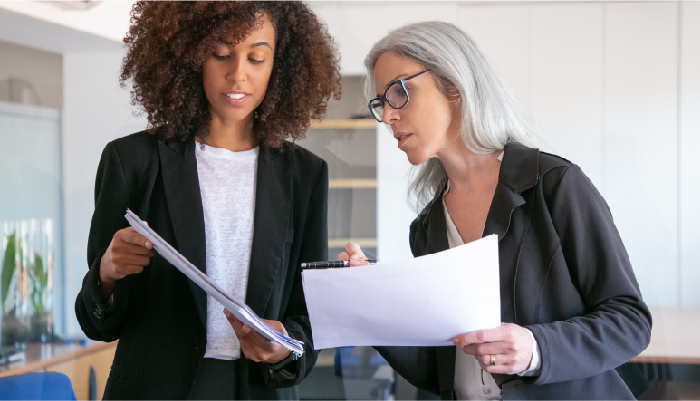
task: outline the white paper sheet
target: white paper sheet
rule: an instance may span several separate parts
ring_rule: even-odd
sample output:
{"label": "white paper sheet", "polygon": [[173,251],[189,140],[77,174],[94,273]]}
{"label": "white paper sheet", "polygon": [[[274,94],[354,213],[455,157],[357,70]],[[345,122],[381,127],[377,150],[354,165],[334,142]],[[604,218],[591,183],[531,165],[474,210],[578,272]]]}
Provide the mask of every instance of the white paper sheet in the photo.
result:
{"label": "white paper sheet", "polygon": [[203,273],[156,233],[135,214],[128,209],[125,217],[137,232],[150,240],[157,252],[222,305],[238,319],[258,332],[268,339],[276,342],[300,357],[303,353],[303,342],[290,338],[275,330],[261,319],[244,303],[235,299],[220,288]]}
{"label": "white paper sheet", "polygon": [[500,300],[498,242],[495,234],[439,253],[395,263],[332,269],[307,269],[302,272],[304,290],[312,328],[315,350],[343,346],[452,346],[452,338],[463,333],[500,326]]}

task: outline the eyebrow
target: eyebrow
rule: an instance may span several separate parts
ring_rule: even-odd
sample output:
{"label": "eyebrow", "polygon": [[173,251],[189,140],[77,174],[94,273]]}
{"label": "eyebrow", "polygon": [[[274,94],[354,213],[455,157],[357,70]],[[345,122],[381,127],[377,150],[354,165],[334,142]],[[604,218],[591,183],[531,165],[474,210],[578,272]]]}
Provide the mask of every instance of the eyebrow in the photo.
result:
{"label": "eyebrow", "polygon": [[403,77],[405,77],[409,75],[407,74],[399,74],[385,86],[385,90],[388,89],[389,86],[393,84],[399,80]]}
{"label": "eyebrow", "polygon": [[[408,74],[400,74],[398,75],[388,83],[386,84],[385,89],[385,93],[389,86],[390,86],[402,78],[408,76]],[[377,94],[378,97],[382,95],[378,94]]]}
{"label": "eyebrow", "polygon": [[[253,44],[249,47],[252,48],[250,49],[262,46],[266,46],[272,50],[274,50],[268,42],[258,42]],[[233,47],[234,45],[233,43],[225,41],[220,42],[230,47]]]}

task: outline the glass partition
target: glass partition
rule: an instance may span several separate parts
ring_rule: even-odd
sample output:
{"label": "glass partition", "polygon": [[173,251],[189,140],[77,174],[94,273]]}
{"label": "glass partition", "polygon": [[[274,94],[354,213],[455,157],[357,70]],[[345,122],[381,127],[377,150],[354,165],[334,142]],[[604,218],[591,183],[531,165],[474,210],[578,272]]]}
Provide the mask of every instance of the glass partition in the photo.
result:
{"label": "glass partition", "polygon": [[52,337],[54,320],[62,321],[62,287],[56,278],[61,277],[62,245],[60,112],[56,110],[0,102],[0,262],[0,301],[2,346],[20,346],[27,341],[49,341]]}

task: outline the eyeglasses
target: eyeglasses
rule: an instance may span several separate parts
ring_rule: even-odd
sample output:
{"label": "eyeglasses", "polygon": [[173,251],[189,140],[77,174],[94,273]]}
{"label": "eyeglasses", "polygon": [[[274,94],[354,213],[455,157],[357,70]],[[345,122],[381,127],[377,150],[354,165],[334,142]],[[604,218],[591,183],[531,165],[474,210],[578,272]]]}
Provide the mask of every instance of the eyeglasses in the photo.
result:
{"label": "eyeglasses", "polygon": [[377,121],[382,122],[382,118],[385,102],[395,109],[401,109],[408,103],[409,98],[408,92],[405,86],[405,82],[417,77],[429,71],[430,70],[426,70],[401,80],[397,80],[391,83],[383,95],[369,101],[368,107],[373,116]]}

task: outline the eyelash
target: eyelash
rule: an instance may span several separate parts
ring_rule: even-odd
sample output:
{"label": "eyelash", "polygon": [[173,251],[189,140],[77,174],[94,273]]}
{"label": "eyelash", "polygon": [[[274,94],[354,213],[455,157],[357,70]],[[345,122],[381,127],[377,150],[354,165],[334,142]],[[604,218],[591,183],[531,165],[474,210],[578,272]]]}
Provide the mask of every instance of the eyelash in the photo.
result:
{"label": "eyelash", "polygon": [[[231,56],[227,55],[221,56],[214,53],[214,58],[219,61],[223,61],[228,59]],[[262,64],[265,60],[256,60],[251,58],[247,59],[253,64],[258,65],[258,64]]]}

